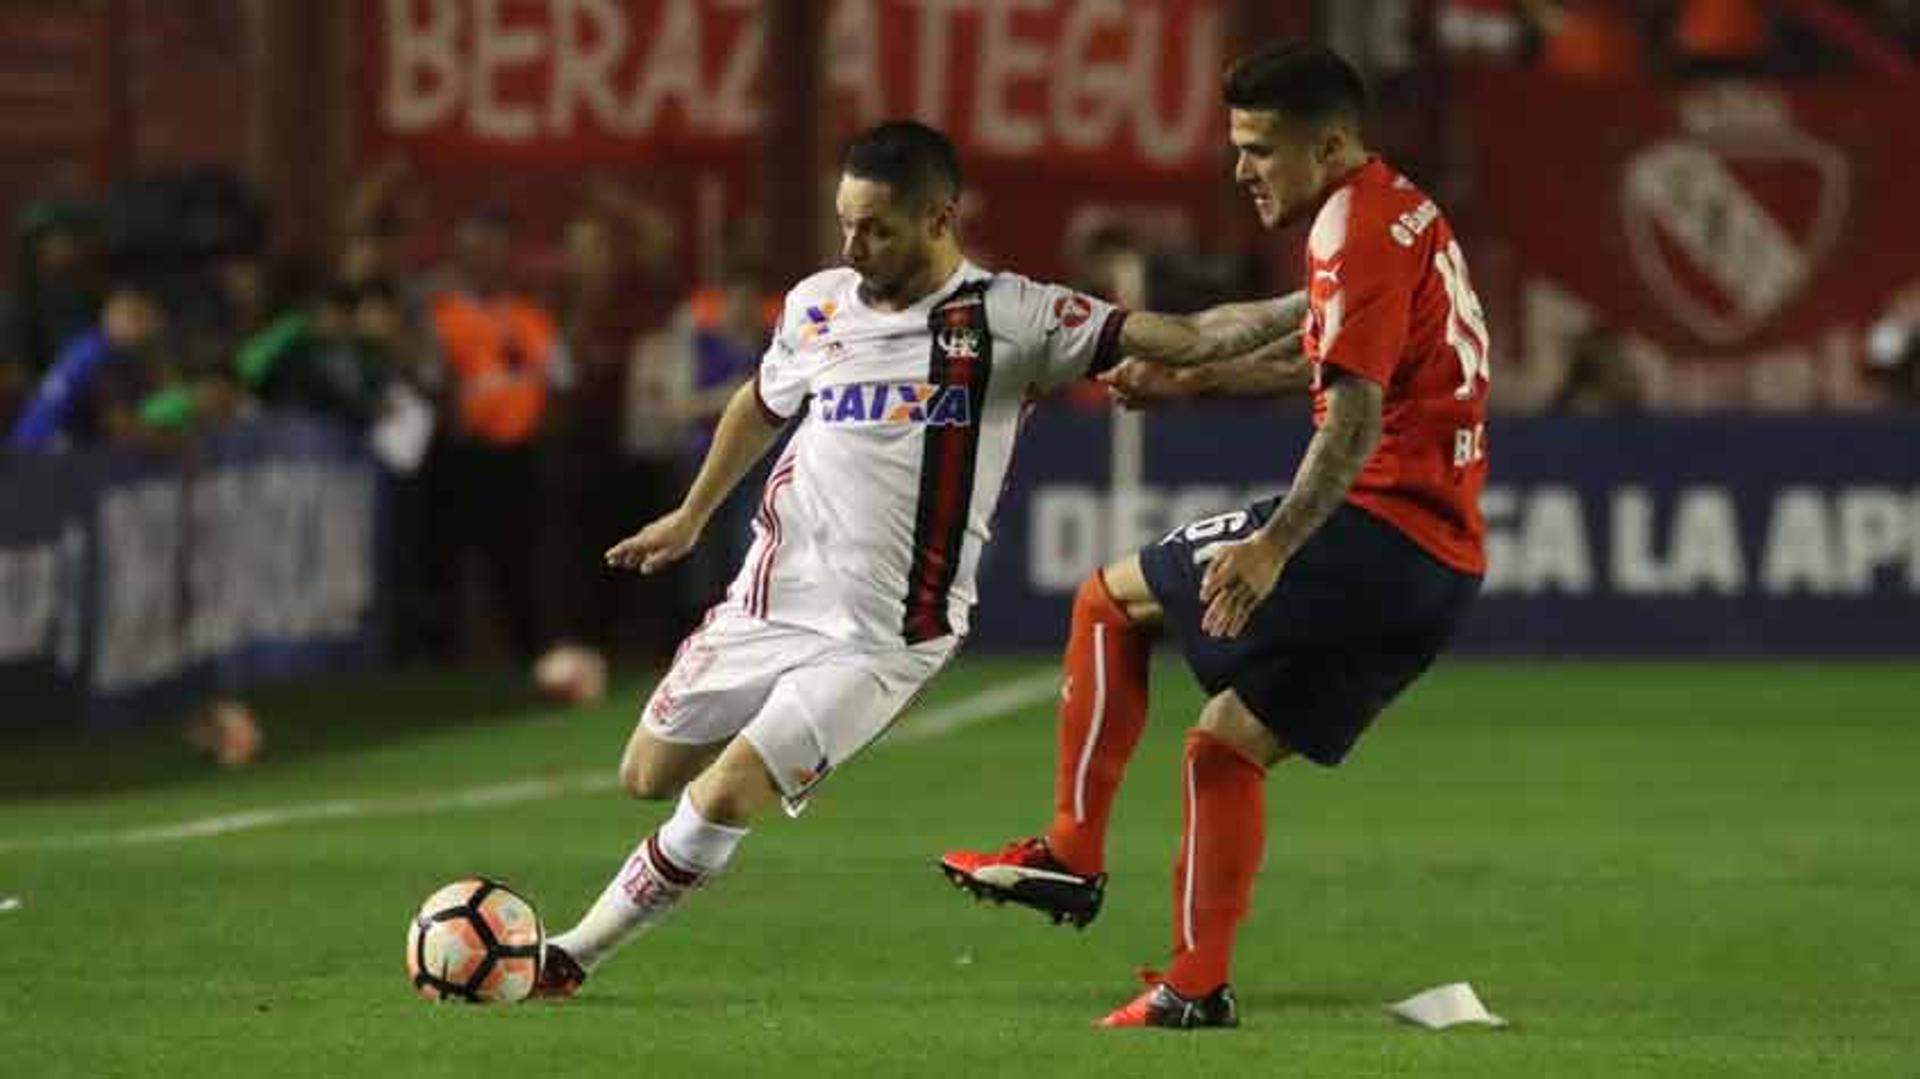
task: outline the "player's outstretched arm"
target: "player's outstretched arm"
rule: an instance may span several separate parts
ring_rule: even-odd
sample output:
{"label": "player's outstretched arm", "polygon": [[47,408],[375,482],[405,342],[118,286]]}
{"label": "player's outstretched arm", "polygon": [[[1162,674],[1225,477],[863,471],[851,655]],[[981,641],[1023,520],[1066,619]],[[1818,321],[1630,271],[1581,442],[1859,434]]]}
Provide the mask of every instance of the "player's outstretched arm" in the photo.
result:
{"label": "player's outstretched arm", "polygon": [[1262,348],[1299,329],[1307,309],[1306,293],[1300,291],[1281,298],[1220,305],[1192,315],[1170,315],[1151,312],[1129,313],[1120,333],[1120,351],[1124,355],[1172,366],[1187,366],[1225,361]]}
{"label": "player's outstretched arm", "polygon": [[1099,376],[1122,408],[1142,409],[1174,401],[1207,398],[1260,398],[1289,396],[1310,391],[1313,371],[1301,348],[1301,333],[1296,330],[1265,346],[1228,360],[1192,367],[1177,367],[1131,358]]}
{"label": "player's outstretched arm", "polygon": [[719,421],[712,444],[681,505],[610,548],[604,555],[607,565],[650,573],[683,558],[693,547],[713,513],[756,462],[765,454],[785,424],[776,424],[760,405],[754,378],[750,378],[735,391]]}
{"label": "player's outstretched arm", "polygon": [[1225,546],[1216,554],[1203,579],[1200,599],[1208,605],[1202,621],[1203,630],[1217,636],[1238,636],[1254,609],[1271,593],[1285,564],[1340,505],[1381,438],[1383,389],[1362,377],[1336,374],[1327,394],[1327,416],[1310,443],[1288,493],[1267,523],[1247,540]]}

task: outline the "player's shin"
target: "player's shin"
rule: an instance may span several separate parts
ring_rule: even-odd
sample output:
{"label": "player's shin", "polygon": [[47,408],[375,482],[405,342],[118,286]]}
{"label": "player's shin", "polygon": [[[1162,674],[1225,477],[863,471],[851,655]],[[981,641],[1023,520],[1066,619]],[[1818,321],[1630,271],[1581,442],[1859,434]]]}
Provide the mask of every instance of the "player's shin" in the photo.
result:
{"label": "player's shin", "polygon": [[1229,969],[1236,930],[1249,909],[1254,880],[1263,855],[1265,838],[1264,787],[1265,770],[1222,740],[1197,729],[1187,736],[1183,781],[1183,832],[1174,875],[1173,912],[1174,957],[1166,979],[1176,992],[1190,998],[1203,997],[1229,981]]}
{"label": "player's shin", "polygon": [[639,844],[588,911],[572,929],[549,939],[552,945],[561,949],[589,971],[628,940],[660,923],[684,897],[725,866],[748,829],[714,823],[704,818],[688,794],[683,793],[673,816]]}
{"label": "player's shin", "polygon": [[1133,623],[1097,571],[1084,581],[1075,596],[1068,647],[1064,656],[1065,680],[1058,713],[1055,812],[1046,840],[1053,856],[1075,873],[1090,875],[1104,872],[1104,842],[1113,800],[1146,721],[1151,634]]}

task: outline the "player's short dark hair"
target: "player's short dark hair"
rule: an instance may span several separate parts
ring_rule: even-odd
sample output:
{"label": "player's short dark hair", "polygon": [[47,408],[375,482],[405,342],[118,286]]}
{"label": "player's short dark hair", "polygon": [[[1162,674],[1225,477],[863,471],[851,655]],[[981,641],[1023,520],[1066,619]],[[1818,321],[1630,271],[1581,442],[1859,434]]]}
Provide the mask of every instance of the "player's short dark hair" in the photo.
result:
{"label": "player's short dark hair", "polygon": [[951,141],[941,131],[917,121],[887,121],[867,130],[846,144],[840,161],[843,174],[892,186],[898,194],[920,207],[933,206],[959,197],[963,181],[957,155]]}
{"label": "player's short dark hair", "polygon": [[1251,111],[1272,111],[1315,125],[1338,119],[1359,124],[1367,109],[1367,91],[1356,69],[1332,49],[1307,41],[1288,41],[1270,44],[1238,60],[1227,72],[1223,81],[1223,100],[1229,108]]}

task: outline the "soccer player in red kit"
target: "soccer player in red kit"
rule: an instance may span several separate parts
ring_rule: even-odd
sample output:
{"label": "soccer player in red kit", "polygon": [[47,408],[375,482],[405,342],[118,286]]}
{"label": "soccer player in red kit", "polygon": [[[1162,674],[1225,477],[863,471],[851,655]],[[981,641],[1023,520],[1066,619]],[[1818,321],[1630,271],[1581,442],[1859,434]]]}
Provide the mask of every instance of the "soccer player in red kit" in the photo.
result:
{"label": "soccer player in red kit", "polygon": [[1347,62],[1316,44],[1290,43],[1268,47],[1237,63],[1224,80],[1237,173],[1266,229],[1311,217],[1303,363],[1242,361],[1181,372],[1130,361],[1107,378],[1124,404],[1203,395],[1254,396],[1311,391],[1317,430],[1285,495],[1191,524],[1091,575],[1075,598],[1059,724],[1054,818],[1046,834],[990,852],[951,851],[940,862],[949,879],[977,895],[1023,903],[1082,927],[1098,913],[1104,891],[1104,839],[1111,803],[1146,718],[1149,642],[1163,628],[1176,635],[1209,700],[1187,737],[1183,768],[1183,832],[1173,878],[1173,956],[1167,971],[1101,1025],[1191,1028],[1237,1024],[1228,963],[1265,848],[1263,782],[1270,767],[1293,756],[1335,766],[1384,707],[1424,672],[1448,643],[1478,590],[1484,565],[1479,497],[1486,468],[1487,330],[1452,229],[1430,198],[1367,149],[1360,133],[1365,89]]}

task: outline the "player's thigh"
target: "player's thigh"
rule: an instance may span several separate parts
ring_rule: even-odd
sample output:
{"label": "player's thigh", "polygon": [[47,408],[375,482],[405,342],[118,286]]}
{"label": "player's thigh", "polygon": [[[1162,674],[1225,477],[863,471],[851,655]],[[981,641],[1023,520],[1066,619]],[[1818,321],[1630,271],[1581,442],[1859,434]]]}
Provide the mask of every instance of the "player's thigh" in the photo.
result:
{"label": "player's thigh", "polygon": [[1247,539],[1265,522],[1278,500],[1270,499],[1249,506],[1189,522],[1108,569],[1109,589],[1124,588],[1129,592],[1128,601],[1141,594],[1158,606],[1162,618],[1178,629],[1189,621],[1197,627],[1200,607],[1198,598],[1207,565],[1221,547]]}
{"label": "player's thigh", "polygon": [[795,669],[782,676],[759,714],[742,730],[742,738],[754,746],[785,800],[797,807],[817,784],[881,735],[942,668],[955,649],[951,642],[937,645],[866,652],[849,646],[821,662]]}
{"label": "player's thigh", "polygon": [[1279,743],[1320,765],[1332,767],[1342,762],[1385,709],[1428,668],[1438,651],[1430,642],[1388,640],[1365,645],[1292,648],[1236,670],[1231,680],[1232,691],[1247,712],[1270,731]]}
{"label": "player's thigh", "polygon": [[683,642],[668,673],[649,698],[622,757],[621,776],[629,791],[640,797],[670,797],[709,764],[764,707],[784,671],[813,661],[830,650],[833,643],[817,634],[764,622],[731,607],[722,607]]}
{"label": "player's thigh", "polygon": [[1270,767],[1292,755],[1292,751],[1274,730],[1252,711],[1233,689],[1212,696],[1203,708],[1197,728],[1227,744],[1249,759],[1265,767]]}

